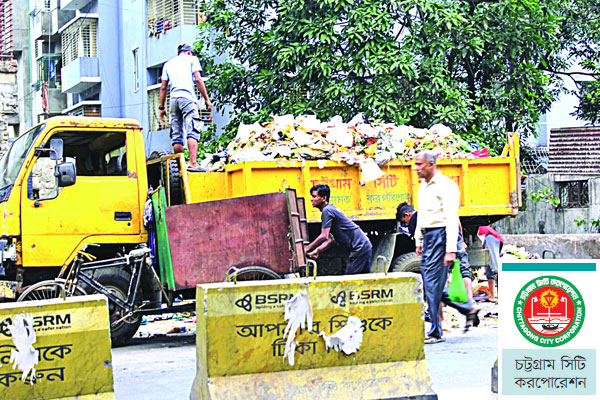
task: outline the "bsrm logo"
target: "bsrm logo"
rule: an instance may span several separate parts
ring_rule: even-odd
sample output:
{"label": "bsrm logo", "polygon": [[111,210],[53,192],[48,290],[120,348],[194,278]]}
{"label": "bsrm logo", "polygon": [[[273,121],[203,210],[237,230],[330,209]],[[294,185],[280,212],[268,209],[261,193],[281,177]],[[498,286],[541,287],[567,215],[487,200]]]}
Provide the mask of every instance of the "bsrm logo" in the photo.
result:
{"label": "bsrm logo", "polygon": [[[58,314],[56,315],[52,315],[34,316],[34,323],[33,327],[36,328],[48,326],[65,325],[71,324],[71,315],[67,314],[63,315]],[[0,323],[0,332],[4,335],[9,337],[11,336],[10,332],[7,328],[13,323],[11,318],[7,318]]]}
{"label": "bsrm logo", "polygon": [[367,289],[359,291],[342,291],[335,295],[331,297],[331,302],[345,308],[347,302],[355,304],[360,302],[362,300],[380,299],[393,298],[393,289],[386,290],[384,289]]}
{"label": "bsrm logo", "polygon": [[279,293],[263,295],[255,295],[253,302],[252,299],[252,295],[248,294],[241,298],[237,300],[234,304],[238,307],[243,309],[248,312],[252,312],[252,304],[257,305],[255,306],[266,305],[281,304],[293,297],[293,294]]}

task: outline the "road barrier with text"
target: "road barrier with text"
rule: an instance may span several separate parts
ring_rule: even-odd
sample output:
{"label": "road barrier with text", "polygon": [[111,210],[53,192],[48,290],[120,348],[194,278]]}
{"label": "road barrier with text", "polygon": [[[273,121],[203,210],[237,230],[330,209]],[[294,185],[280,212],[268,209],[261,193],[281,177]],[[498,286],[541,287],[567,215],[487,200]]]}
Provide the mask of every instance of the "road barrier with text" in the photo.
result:
{"label": "road barrier with text", "polygon": [[[206,284],[197,286],[197,373],[192,390],[192,399],[266,398],[270,399],[387,398],[437,399],[425,362],[422,308],[422,293],[419,275],[407,273],[391,273],[332,277],[309,278],[255,282]],[[285,302],[304,289],[312,306],[312,331],[301,329],[295,337],[293,351],[293,365],[284,356],[286,349],[284,310]],[[362,342],[358,351],[349,355],[327,348],[320,332],[330,336],[343,328],[350,317],[359,317],[362,324]]]}
{"label": "road barrier with text", "polygon": [[92,295],[63,299],[0,304],[0,399],[56,399],[75,398],[114,399],[113,390],[113,378],[111,360],[108,311],[106,299],[103,295]]}

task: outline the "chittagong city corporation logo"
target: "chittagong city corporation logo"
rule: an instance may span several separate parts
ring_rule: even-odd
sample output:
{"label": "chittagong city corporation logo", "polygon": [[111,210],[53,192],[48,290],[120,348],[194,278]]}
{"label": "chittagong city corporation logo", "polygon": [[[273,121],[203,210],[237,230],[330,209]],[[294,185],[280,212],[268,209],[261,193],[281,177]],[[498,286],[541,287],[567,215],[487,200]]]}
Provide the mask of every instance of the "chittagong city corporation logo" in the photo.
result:
{"label": "chittagong city corporation logo", "polygon": [[541,276],[530,281],[518,292],[514,305],[514,319],[518,330],[528,341],[539,346],[548,347],[556,347],[568,342],[575,337],[583,325],[585,314],[585,308],[583,298],[577,288],[570,282],[563,278],[555,276]]}

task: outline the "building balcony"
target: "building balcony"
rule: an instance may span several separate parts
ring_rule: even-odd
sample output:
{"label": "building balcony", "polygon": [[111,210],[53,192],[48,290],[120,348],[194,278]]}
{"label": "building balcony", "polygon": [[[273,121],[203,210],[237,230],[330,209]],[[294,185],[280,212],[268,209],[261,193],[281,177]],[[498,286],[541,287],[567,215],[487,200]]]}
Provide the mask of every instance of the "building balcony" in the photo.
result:
{"label": "building balcony", "polygon": [[79,57],[69,63],[61,69],[62,93],[78,93],[90,88],[100,83],[99,65],[99,61],[97,57]]}
{"label": "building balcony", "polygon": [[147,39],[148,51],[148,65],[149,67],[161,65],[173,57],[177,56],[177,46],[183,42],[187,42],[192,46],[198,33],[198,27],[195,25],[181,25],[171,29],[166,33],[157,38],[155,37]]}
{"label": "building balcony", "polygon": [[68,108],[62,110],[62,114],[71,115],[91,117],[101,117],[101,101],[97,100],[85,100],[87,101],[82,101]]}
{"label": "building balcony", "polygon": [[31,33],[32,39],[36,40],[44,36],[47,36],[51,34],[51,14],[49,11],[37,9],[33,9],[30,13],[32,17]]}
{"label": "building balcony", "polygon": [[58,9],[53,9],[51,12],[52,25],[51,30],[52,35],[58,34],[61,29],[70,21],[75,17],[76,13],[75,11],[64,10]]}
{"label": "building balcony", "polygon": [[[46,95],[48,107],[49,115],[60,115],[67,104],[66,101],[66,95],[62,92],[60,88],[49,88]],[[35,84],[37,89],[36,94],[39,98],[43,98],[42,84],[39,82]]]}
{"label": "building balcony", "polygon": [[92,0],[60,0],[60,9],[63,10],[75,11],[80,9],[88,5],[91,1]]}

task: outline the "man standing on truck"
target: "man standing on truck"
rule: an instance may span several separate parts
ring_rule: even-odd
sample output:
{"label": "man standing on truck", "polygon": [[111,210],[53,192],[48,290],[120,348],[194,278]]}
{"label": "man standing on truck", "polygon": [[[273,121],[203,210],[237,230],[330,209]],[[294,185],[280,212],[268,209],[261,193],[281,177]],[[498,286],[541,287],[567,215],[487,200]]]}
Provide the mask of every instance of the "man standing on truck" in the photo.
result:
{"label": "man standing on truck", "polygon": [[191,172],[201,172],[197,159],[198,147],[202,125],[198,111],[196,93],[194,89],[194,84],[203,96],[208,111],[212,111],[212,104],[209,99],[206,88],[200,74],[201,68],[198,58],[193,55],[191,46],[185,42],[178,46],[178,55],[167,62],[163,68],[160,92],[160,118],[163,122],[166,114],[165,105],[167,87],[170,81],[170,98],[171,136],[174,152],[181,154],[184,150],[184,138],[187,138],[190,161],[187,170]]}
{"label": "man standing on truck", "polygon": [[443,341],[440,317],[440,303],[445,285],[447,280],[448,268],[456,258],[459,219],[458,210],[460,193],[456,183],[436,170],[436,155],[431,151],[426,150],[416,155],[415,162],[418,177],[422,179],[418,189],[418,205],[419,215],[415,232],[416,250],[417,255],[422,256],[421,267],[424,288],[427,299],[432,326],[426,337],[425,343],[437,343]]}
{"label": "man standing on truck", "polygon": [[329,233],[332,234],[336,241],[350,249],[349,261],[344,274],[353,274],[366,273],[370,272],[370,262],[372,250],[372,245],[364,232],[340,210],[332,204],[328,203],[330,196],[330,190],[329,186],[320,184],[312,187],[310,191],[311,197],[311,202],[314,207],[320,209],[322,213],[322,230],[320,235],[311,243],[305,249],[308,256],[313,259],[317,259],[319,254],[327,249],[334,242]]}

